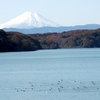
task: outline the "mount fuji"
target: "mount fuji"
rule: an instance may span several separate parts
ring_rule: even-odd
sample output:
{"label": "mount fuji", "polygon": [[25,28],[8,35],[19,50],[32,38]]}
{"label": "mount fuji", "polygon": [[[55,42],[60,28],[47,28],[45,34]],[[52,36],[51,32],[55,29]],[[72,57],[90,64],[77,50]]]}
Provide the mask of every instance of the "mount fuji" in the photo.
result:
{"label": "mount fuji", "polygon": [[5,23],[1,24],[0,25],[0,29],[6,28],[10,28],[25,29],[37,28],[44,27],[59,27],[60,25],[55,23],[51,21],[46,18],[45,18],[39,14],[38,14],[35,12],[26,12],[21,15]]}
{"label": "mount fuji", "polygon": [[61,25],[54,23],[56,22],[53,22],[46,18],[35,12],[26,12],[21,15],[5,23],[1,24],[0,25],[0,29],[3,29],[5,31],[15,31],[27,34],[40,33],[55,32],[60,32],[73,30],[82,29],[96,29],[100,28],[100,25],[98,24],[88,24],[84,25],[68,26],[59,26]]}

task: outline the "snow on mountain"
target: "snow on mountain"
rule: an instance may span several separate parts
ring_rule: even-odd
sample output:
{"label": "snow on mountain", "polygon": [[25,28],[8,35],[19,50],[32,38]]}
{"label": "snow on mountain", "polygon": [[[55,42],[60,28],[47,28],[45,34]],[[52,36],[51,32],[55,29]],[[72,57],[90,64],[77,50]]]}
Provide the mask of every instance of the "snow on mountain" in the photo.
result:
{"label": "snow on mountain", "polygon": [[45,18],[39,14],[38,14],[35,12],[26,12],[21,15],[5,23],[1,24],[0,25],[0,29],[5,28],[20,28],[20,29],[24,28],[28,29],[32,28],[45,27],[56,27],[60,26],[60,25],[53,22]]}

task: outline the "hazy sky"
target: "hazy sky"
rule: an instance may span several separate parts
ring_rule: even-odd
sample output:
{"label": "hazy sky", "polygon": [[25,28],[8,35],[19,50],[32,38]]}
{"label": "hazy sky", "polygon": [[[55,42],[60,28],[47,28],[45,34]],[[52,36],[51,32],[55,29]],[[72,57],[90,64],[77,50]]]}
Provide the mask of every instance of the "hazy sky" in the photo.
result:
{"label": "hazy sky", "polygon": [[46,18],[51,20],[61,25],[68,26],[78,25],[89,24],[100,24],[100,0],[0,0],[0,24],[10,20],[13,18],[14,18],[27,11],[34,11],[38,13]]}

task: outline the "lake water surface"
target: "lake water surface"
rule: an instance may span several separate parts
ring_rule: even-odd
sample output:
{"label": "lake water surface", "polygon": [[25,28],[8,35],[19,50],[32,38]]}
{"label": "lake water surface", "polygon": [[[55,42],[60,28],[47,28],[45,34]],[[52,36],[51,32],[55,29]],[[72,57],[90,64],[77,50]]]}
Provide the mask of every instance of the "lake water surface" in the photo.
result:
{"label": "lake water surface", "polygon": [[0,53],[0,100],[85,100],[100,100],[100,49],[96,48],[92,49],[88,49],[84,48],[86,49],[67,49],[47,50],[42,50],[30,52],[16,52],[4,53]]}

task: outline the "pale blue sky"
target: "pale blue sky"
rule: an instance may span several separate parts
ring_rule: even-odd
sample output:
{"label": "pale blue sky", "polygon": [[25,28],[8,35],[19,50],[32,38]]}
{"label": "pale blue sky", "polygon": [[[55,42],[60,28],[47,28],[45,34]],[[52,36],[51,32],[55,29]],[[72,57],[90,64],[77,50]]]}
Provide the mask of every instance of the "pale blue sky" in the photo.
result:
{"label": "pale blue sky", "polygon": [[14,18],[27,11],[34,11],[47,18],[61,25],[68,26],[78,25],[91,24],[100,24],[100,0],[0,0],[0,24],[10,20],[13,18]]}

